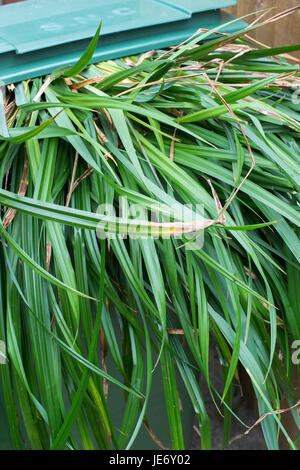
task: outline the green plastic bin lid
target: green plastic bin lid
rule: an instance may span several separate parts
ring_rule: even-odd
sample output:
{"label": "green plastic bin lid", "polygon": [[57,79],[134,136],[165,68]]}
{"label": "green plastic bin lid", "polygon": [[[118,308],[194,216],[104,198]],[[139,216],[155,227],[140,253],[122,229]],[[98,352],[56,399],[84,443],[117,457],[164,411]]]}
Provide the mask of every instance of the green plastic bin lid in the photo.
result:
{"label": "green plastic bin lid", "polygon": [[[228,21],[233,17],[219,9],[237,4],[235,0],[92,0],[85,2],[78,0],[29,0],[0,7],[0,81],[6,84],[47,74],[59,67],[76,62],[93,36],[101,19],[102,23],[101,36],[93,58],[94,62],[140,53],[147,50],[161,48],[177,44],[189,37],[199,28],[213,28]],[[245,24],[240,20],[223,29],[224,32],[231,32],[243,28]]]}

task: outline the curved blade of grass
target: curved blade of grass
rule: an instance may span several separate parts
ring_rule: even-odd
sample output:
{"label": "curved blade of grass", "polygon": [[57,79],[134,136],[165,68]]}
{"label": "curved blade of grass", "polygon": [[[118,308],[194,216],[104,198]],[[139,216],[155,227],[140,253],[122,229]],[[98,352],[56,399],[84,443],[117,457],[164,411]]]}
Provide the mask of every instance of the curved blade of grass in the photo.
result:
{"label": "curved blade of grass", "polygon": [[78,291],[67,285],[52,275],[44,269],[29,256],[15,241],[3,227],[3,223],[0,223],[0,231],[3,235],[9,244],[14,250],[22,261],[28,265],[32,269],[39,274],[48,281],[61,288],[83,297],[96,301],[96,299]]}

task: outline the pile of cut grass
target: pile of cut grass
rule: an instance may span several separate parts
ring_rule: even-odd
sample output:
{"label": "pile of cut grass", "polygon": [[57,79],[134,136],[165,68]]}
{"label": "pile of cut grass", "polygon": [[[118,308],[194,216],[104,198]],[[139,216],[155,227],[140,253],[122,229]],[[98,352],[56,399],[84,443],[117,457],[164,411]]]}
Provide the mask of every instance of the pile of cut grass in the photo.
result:
{"label": "pile of cut grass", "polygon": [[[184,440],[178,383],[182,382],[199,421],[202,449],[211,449],[211,425],[198,383],[199,374],[203,374],[224,420],[223,448],[229,445],[231,419],[238,419],[231,410],[232,398],[238,379],[238,364],[245,368],[253,384],[266,445],[270,449],[278,449],[278,432],[282,431],[291,448],[296,448],[300,438],[291,437],[281,424],[280,401],[285,397],[292,408],[299,398],[293,389],[293,343],[300,339],[300,246],[299,233],[300,139],[299,70],[284,54],[300,49],[299,45],[268,50],[242,38],[251,28],[233,35],[201,33],[192,40],[170,51],[158,51],[87,67],[98,39],[99,30],[87,51],[76,65],[57,72],[47,79],[37,78],[9,87],[1,110],[0,169],[1,238],[0,249],[0,338],[6,345],[8,360],[0,368],[1,383],[13,449],[58,449],[131,449],[143,426],[152,421],[148,411],[153,369],[161,374],[172,449],[183,449],[190,444]],[[223,392],[220,396],[210,380],[209,350],[216,347],[223,372]],[[109,403],[110,389],[120,388],[124,401],[119,424],[115,423]],[[154,211],[158,222],[135,219],[137,211]],[[183,208],[191,219],[180,226]],[[297,407],[291,411],[300,426]],[[117,213],[105,212],[112,205]],[[156,435],[163,444],[166,436]],[[130,237],[125,236],[129,221]]]}

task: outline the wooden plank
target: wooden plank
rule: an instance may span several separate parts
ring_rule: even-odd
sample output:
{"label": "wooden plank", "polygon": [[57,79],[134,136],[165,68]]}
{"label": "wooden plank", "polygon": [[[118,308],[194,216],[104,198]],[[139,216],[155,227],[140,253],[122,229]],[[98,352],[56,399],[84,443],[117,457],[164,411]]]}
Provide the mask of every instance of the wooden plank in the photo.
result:
{"label": "wooden plank", "polygon": [[[269,25],[258,29],[250,34],[251,36],[269,46],[291,45],[290,44],[300,43],[300,9],[289,16]],[[267,8],[277,7],[268,15],[274,15],[278,12],[297,6],[300,6],[300,0],[286,0],[285,2],[281,2],[272,0],[238,0],[237,6],[225,9],[234,15],[240,17],[246,14],[258,11]],[[252,16],[244,20],[249,23],[250,23],[260,15],[256,13]],[[300,52],[293,54],[293,55],[300,58]]]}

